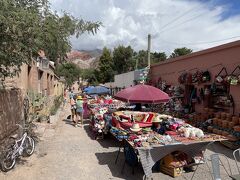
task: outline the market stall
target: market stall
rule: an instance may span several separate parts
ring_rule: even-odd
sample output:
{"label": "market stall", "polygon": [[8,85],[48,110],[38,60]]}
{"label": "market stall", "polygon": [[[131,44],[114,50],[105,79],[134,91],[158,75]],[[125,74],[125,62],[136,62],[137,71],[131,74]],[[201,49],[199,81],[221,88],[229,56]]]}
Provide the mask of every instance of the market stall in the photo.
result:
{"label": "market stall", "polygon": [[[160,161],[160,170],[172,176],[177,176],[174,172],[180,169],[181,173],[178,173],[180,176],[182,172],[183,167],[196,165],[203,162],[203,154],[208,144],[217,141],[227,140],[223,136],[212,134],[203,134],[202,130],[195,128],[181,120],[176,120],[172,121],[170,117],[170,119],[165,119],[163,123],[167,127],[165,133],[161,134],[150,128],[141,128],[138,126],[134,126],[129,129],[120,129],[113,127],[110,132],[119,140],[124,140],[125,161],[132,166],[136,166],[138,159],[141,163],[146,177],[151,177],[152,173],[152,168],[156,162]],[[176,158],[175,159],[173,155],[177,153],[185,156],[182,159]],[[171,171],[163,171],[166,169],[171,169]]]}
{"label": "market stall", "polygon": [[[201,129],[194,127],[187,123],[184,120],[170,115],[153,112],[131,111],[118,111],[113,113],[111,134],[112,133],[119,141],[121,138],[124,143],[124,147],[125,161],[132,166],[136,165],[138,158],[141,163],[146,177],[151,177],[153,164],[160,160],[160,170],[172,176],[181,175],[182,169],[184,167],[203,163],[203,153],[206,149],[207,145],[212,142],[226,140],[225,136],[213,134],[205,134]],[[149,103],[153,104],[158,103],[167,102],[174,97],[181,98],[183,91],[178,87],[172,88],[170,93],[171,99],[167,94],[160,90],[151,86],[143,85],[139,85],[125,89],[116,94],[115,98],[128,102],[135,103]],[[180,154],[185,156],[185,159],[176,159],[175,154]],[[175,107],[175,110],[180,111],[184,109]]]}
{"label": "market stall", "polygon": [[122,102],[117,100],[112,99],[110,96],[103,96],[99,97],[95,98],[97,99],[92,99],[88,101],[88,107],[90,110],[90,127],[93,132],[94,132],[95,138],[96,139],[102,139],[104,138],[104,134],[107,134],[111,126],[112,117],[112,113],[121,107],[125,106],[125,103]]}

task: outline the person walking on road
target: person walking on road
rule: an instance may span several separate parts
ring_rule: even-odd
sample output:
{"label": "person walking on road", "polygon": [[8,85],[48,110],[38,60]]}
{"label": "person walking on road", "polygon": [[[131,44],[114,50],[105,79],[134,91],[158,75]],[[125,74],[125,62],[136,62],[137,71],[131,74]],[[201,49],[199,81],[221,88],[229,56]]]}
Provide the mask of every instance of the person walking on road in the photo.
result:
{"label": "person walking on road", "polygon": [[75,123],[76,121],[75,128],[77,126],[78,120],[80,120],[82,127],[83,125],[83,100],[82,96],[78,96],[77,98],[76,105],[76,119]]}
{"label": "person walking on road", "polygon": [[71,111],[71,119],[74,124],[76,124],[76,117],[75,119],[76,113],[76,102],[74,98],[75,97],[71,97],[70,99]]}

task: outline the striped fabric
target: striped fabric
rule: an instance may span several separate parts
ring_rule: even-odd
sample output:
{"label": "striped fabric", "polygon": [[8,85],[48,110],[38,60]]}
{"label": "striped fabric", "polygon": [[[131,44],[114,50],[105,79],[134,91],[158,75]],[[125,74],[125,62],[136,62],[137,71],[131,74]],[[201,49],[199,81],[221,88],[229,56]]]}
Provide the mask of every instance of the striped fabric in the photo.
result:
{"label": "striped fabric", "polygon": [[175,151],[181,151],[187,154],[188,156],[193,157],[198,154],[202,151],[205,151],[207,146],[210,142],[198,142],[200,143],[186,144],[182,144],[168,145],[155,147],[149,148],[150,149],[139,147],[141,148],[137,148],[140,159],[144,172],[147,177],[151,177],[152,175],[152,168],[154,164],[165,156]]}

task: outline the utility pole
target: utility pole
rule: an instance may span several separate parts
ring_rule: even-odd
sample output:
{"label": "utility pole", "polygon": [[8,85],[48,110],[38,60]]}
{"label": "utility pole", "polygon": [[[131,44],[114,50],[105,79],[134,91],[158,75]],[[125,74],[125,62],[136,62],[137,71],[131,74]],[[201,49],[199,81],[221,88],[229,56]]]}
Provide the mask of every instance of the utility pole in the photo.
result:
{"label": "utility pole", "polygon": [[138,58],[136,58],[135,70],[139,69],[138,68]]}
{"label": "utility pole", "polygon": [[151,36],[152,35],[148,34],[148,57],[147,55],[148,62],[148,66],[150,69],[151,61],[150,63],[150,58],[151,44]]}

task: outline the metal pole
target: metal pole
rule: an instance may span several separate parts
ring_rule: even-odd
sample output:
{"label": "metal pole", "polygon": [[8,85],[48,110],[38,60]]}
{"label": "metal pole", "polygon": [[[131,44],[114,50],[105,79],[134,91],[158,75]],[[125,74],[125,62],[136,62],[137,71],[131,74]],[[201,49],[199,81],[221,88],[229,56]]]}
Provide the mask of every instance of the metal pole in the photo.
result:
{"label": "metal pole", "polygon": [[138,58],[136,58],[135,70],[139,69],[138,68]]}
{"label": "metal pole", "polygon": [[152,35],[148,34],[148,57],[147,55],[148,62],[148,66],[149,68],[151,64],[150,59],[151,43],[151,36]]}

